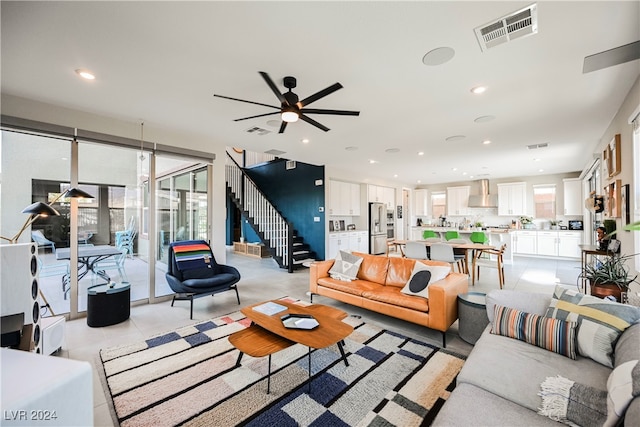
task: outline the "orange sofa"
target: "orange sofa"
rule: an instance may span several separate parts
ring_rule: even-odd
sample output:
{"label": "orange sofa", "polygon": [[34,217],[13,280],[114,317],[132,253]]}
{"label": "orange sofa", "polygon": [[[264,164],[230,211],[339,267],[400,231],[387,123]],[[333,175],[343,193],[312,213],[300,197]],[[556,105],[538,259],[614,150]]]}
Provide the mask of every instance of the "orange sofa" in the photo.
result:
{"label": "orange sofa", "polygon": [[415,262],[422,262],[428,265],[441,266],[451,266],[448,263],[428,260],[418,261],[406,258],[379,256],[354,252],[353,254],[364,258],[355,280],[348,282],[330,278],[329,272],[335,260],[317,261],[310,265],[310,282],[311,302],[314,295],[320,295],[411,322],[442,332],[443,346],[446,346],[445,333],[457,319],[457,295],[468,291],[468,275],[452,272],[444,279],[429,285],[429,299],[405,294],[400,291],[410,278]]}

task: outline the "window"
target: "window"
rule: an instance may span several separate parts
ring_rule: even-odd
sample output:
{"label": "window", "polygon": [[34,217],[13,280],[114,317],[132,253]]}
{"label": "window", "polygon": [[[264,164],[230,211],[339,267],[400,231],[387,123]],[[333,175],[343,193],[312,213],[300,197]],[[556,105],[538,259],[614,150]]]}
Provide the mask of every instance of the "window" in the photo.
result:
{"label": "window", "polygon": [[438,217],[444,217],[446,212],[446,192],[435,192],[431,194],[432,213],[433,217],[437,218]]}
{"label": "window", "polygon": [[555,219],[556,213],[556,190],[555,185],[539,185],[533,187],[534,194],[535,218],[542,218]]}

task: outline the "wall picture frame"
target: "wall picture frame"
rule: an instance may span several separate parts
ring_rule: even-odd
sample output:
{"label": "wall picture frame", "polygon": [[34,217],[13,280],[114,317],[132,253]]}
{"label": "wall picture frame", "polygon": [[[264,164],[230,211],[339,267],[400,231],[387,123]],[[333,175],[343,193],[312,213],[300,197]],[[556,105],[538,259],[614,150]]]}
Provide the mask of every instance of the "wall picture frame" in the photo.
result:
{"label": "wall picture frame", "polygon": [[[621,221],[624,227],[631,223],[631,216],[629,199],[630,195],[630,185],[628,184],[622,185],[620,199],[621,197],[621,208],[620,206],[621,214]],[[626,232],[630,232],[632,230],[627,229]]]}

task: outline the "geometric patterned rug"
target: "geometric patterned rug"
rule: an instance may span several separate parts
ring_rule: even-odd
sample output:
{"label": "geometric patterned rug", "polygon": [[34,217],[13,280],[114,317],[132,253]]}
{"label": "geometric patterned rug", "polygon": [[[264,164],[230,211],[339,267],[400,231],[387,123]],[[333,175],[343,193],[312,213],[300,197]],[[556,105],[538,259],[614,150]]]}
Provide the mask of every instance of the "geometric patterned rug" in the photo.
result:
{"label": "geometric patterned rug", "polygon": [[205,321],[148,339],[141,343],[102,350],[100,355],[117,422],[122,426],[230,426],[235,425],[258,426],[414,426],[429,425],[454,387],[456,377],[464,362],[464,357],[414,339],[370,325],[351,317],[344,320],[354,327],[354,332],[346,338],[344,348],[350,365],[346,367],[336,346],[311,351],[311,392],[308,383],[308,347],[295,345],[272,355],[270,395],[266,393],[267,358],[253,358],[245,354],[240,367],[234,367],[239,353],[228,341],[228,335],[249,325],[250,321],[238,311],[229,315]]}

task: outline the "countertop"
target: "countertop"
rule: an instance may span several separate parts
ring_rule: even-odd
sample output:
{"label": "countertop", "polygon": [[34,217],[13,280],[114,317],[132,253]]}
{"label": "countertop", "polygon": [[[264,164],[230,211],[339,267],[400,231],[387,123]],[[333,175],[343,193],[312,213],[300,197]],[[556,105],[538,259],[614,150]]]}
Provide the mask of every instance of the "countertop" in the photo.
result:
{"label": "countertop", "polygon": [[563,230],[541,229],[513,229],[493,228],[489,228],[485,230],[471,230],[473,229],[462,230],[452,227],[444,227],[422,226],[413,226],[412,229],[420,229],[424,230],[428,229],[436,232],[457,231],[460,233],[471,233],[475,231],[482,231],[486,233],[495,234],[507,233],[519,231],[547,232],[552,232],[556,231],[561,232],[571,232],[582,233],[584,230]]}

